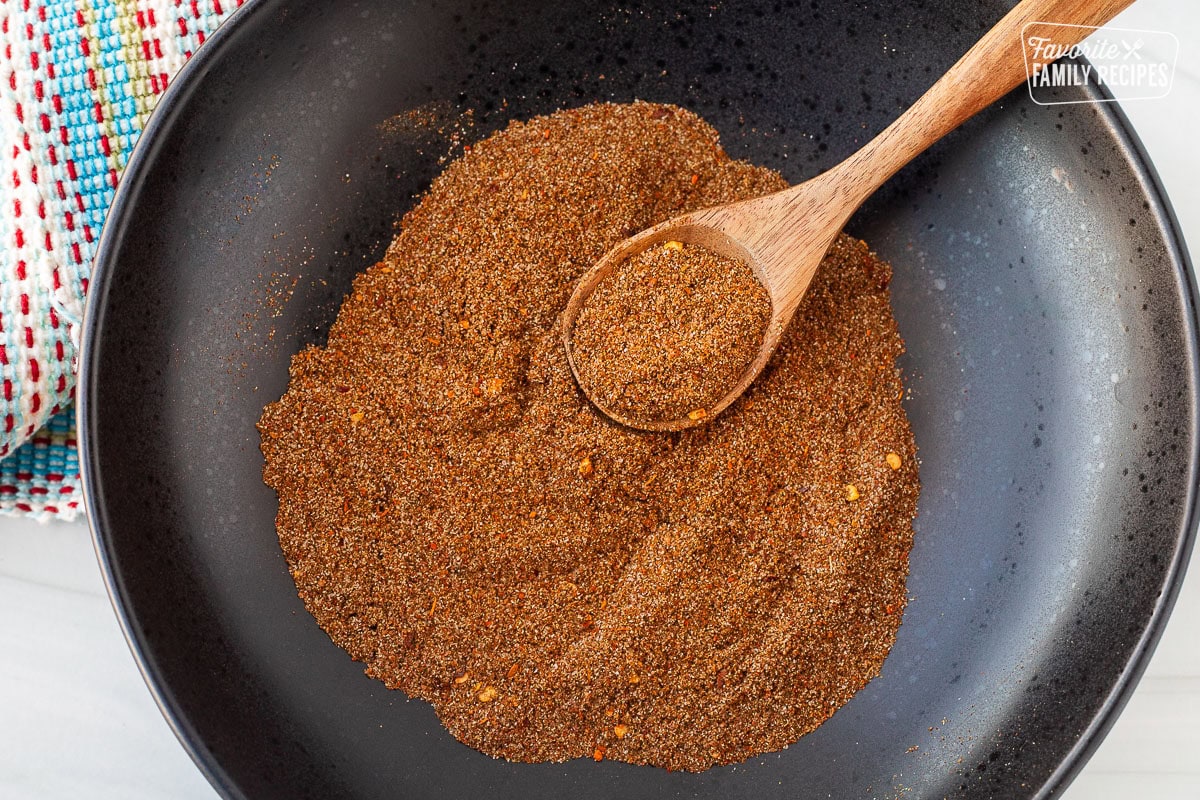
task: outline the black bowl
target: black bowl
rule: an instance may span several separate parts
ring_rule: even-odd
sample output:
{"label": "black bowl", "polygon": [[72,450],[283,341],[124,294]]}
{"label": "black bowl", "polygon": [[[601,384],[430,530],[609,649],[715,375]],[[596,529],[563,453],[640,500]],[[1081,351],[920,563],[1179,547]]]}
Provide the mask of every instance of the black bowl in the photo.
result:
{"label": "black bowl", "polygon": [[1148,162],[1114,104],[1035,106],[1022,88],[966,125],[891,181],[849,226],[895,265],[894,307],[910,351],[904,360],[924,482],[904,624],[882,674],[817,731],[785,751],[696,775],[592,761],[534,765],[499,762],[456,743],[425,705],[383,688],[328,640],[299,602],[274,534],[275,495],[262,484],[255,423],[264,404],[283,393],[290,353],[323,337],[355,273],[381,256],[398,218],[435,175],[457,129],[477,139],[515,119],[600,99],[679,102],[715,124],[729,151],[802,180],[839,161],[898,114],[1002,14],[1001,4],[855,3],[419,3],[256,0],[235,15],[183,70],[155,113],[129,165],[103,233],[86,324],[79,393],[86,497],[101,559],[128,638],[161,707],[202,770],[227,798],[539,797],[906,798],[1049,796],[1063,787],[1098,743],[1141,673],[1171,607],[1193,539],[1197,458],[1197,353],[1195,291],[1179,231]]}

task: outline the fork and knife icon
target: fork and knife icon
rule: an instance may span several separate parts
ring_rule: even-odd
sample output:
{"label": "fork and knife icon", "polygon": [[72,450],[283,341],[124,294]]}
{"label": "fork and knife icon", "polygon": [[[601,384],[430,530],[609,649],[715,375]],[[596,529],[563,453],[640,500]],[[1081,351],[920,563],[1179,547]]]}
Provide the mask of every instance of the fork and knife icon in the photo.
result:
{"label": "fork and knife icon", "polygon": [[1123,60],[1128,60],[1132,57],[1139,61],[1143,59],[1139,51],[1144,45],[1144,40],[1139,38],[1131,44],[1122,39],[1120,44],[1124,47],[1125,51],[1123,56]]}

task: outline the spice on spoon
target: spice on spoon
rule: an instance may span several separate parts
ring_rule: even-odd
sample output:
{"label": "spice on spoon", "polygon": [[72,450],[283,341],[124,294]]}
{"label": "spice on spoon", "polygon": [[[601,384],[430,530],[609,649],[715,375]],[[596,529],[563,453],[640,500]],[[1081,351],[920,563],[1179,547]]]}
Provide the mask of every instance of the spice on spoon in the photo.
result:
{"label": "spice on spoon", "polygon": [[756,356],[771,315],[770,298],[749,265],[698,244],[669,241],[628,257],[600,282],[585,303],[570,336],[577,377],[586,394],[627,420],[651,422],[689,418],[695,422],[708,417],[708,409],[728,393]]}

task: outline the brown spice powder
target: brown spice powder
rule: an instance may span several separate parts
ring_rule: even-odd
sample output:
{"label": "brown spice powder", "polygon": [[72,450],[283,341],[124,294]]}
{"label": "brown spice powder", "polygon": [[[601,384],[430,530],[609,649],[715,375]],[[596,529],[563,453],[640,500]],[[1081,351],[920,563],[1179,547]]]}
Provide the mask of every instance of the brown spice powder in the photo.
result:
{"label": "brown spice powder", "polygon": [[819,725],[879,671],[900,624],[918,484],[913,438],[900,402],[902,387],[894,361],[903,349],[888,303],[889,268],[856,239],[836,240],[769,367],[743,398],[710,424],[678,433],[642,433],[613,424],[590,404],[573,381],[556,324],[577,279],[621,238],[681,212],[761,194],[785,185],[775,173],[727,158],[710,126],[677,107],[637,103],[588,106],[512,125],[449,166],[409,215],[384,261],[358,276],[324,346],[294,356],[288,392],[265,409],[260,423],[266,482],[279,493],[278,535],[301,597],[329,636],[387,685],[430,702],[453,735],[487,754],[526,762],[592,757],[698,771],[781,748]]}
{"label": "brown spice powder", "polygon": [[668,421],[707,416],[707,411],[731,390],[755,358],[771,316],[770,296],[747,263],[721,255],[701,245],[671,241],[643,250],[620,263],[596,287],[586,301],[571,333],[571,344],[580,385],[592,399],[630,421]]}

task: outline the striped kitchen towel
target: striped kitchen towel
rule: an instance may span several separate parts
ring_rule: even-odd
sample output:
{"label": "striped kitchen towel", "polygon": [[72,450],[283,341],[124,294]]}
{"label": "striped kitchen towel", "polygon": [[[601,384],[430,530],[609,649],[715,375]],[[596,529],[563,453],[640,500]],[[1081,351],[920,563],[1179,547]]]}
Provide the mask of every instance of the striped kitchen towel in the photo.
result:
{"label": "striped kitchen towel", "polygon": [[0,187],[0,513],[72,520],[82,509],[72,410],[79,329],[96,243],[118,181],[134,145],[158,99],[180,67],[242,0],[0,0],[0,33],[4,46],[0,93],[0,131],[4,162]]}

